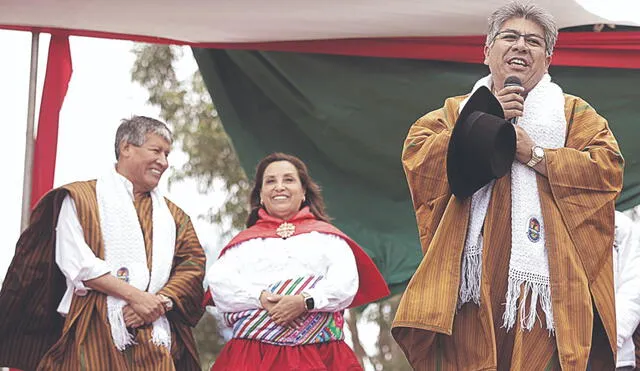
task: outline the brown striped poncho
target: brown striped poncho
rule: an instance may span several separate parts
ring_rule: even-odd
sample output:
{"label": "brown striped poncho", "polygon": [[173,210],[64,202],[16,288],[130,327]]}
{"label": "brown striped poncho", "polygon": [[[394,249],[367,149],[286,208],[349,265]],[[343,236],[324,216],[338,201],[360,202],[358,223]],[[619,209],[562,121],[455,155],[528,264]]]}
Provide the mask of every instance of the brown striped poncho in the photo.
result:
{"label": "brown striped poncho", "polygon": [[451,131],[457,119],[462,96],[447,99],[443,107],[420,118],[411,128],[405,142],[402,160],[412,196],[424,257],[405,291],[393,324],[392,333],[415,370],[585,370],[589,358],[593,370],[611,370],[615,369],[616,331],[611,247],[614,235],[614,202],[622,187],[623,160],[616,141],[604,119],[582,99],[565,94],[565,112],[568,125],[565,147],[546,151],[548,178],[537,173],[537,181],[545,225],[555,329],[554,336],[537,324],[530,333],[516,328],[507,333],[502,327],[511,243],[511,181],[510,174],[496,181],[485,220],[480,305],[469,303],[456,310],[461,270],[461,259],[470,211],[471,198],[460,200],[451,194],[446,176],[446,154]]}
{"label": "brown striped poncho", "polygon": [[[204,276],[205,256],[189,218],[179,207],[167,200],[168,207],[176,223],[176,245],[171,275],[165,286],[159,292],[174,300],[174,309],[166,314],[172,330],[172,350],[150,343],[151,325],[139,328],[135,340],[138,344],[120,353],[113,344],[107,316],[105,295],[94,291],[83,297],[74,295],[70,310],[65,319],[57,313],[57,307],[66,289],[65,279],[55,263],[55,230],[61,204],[67,193],[73,197],[87,243],[98,257],[104,258],[104,248],[101,234],[95,188],[97,182],[93,181],[73,183],[51,191],[40,201],[32,213],[30,225],[20,237],[14,258],[8,271],[0,296],[0,365],[16,367],[25,370],[173,370],[200,370],[198,356],[191,328],[196,325],[203,313],[200,305],[203,295],[202,281]],[[152,245],[151,197],[136,198],[135,205],[143,232],[147,254],[147,264],[151,263]]]}

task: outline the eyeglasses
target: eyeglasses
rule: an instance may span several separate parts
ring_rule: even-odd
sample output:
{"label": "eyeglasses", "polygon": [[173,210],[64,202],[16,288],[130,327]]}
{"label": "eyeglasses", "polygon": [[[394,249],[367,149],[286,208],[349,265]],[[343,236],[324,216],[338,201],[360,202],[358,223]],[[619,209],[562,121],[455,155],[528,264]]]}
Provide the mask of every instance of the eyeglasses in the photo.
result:
{"label": "eyeglasses", "polygon": [[541,37],[535,34],[521,34],[515,31],[507,30],[508,31],[503,31],[496,34],[493,41],[498,40],[503,41],[507,43],[512,44],[517,43],[520,37],[524,38],[525,42],[529,47],[534,48],[543,48],[545,44],[545,40]]}

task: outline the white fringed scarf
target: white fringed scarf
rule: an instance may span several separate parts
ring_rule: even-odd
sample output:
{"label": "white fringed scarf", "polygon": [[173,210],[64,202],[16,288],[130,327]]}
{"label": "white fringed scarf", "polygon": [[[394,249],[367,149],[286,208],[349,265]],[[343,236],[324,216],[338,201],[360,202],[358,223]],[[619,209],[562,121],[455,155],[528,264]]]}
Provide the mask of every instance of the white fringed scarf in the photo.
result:
{"label": "white fringed scarf", "polygon": [[[548,258],[545,242],[544,227],[536,179],[536,171],[516,160],[512,165],[511,174],[512,206],[511,218],[512,242],[505,310],[503,317],[503,327],[509,331],[515,323],[518,310],[522,329],[531,330],[537,318],[536,309],[538,302],[545,315],[546,327],[551,332],[554,328],[550,288]],[[540,82],[529,93],[525,101],[523,115],[518,121],[517,125],[521,126],[538,146],[549,149],[564,147],[567,126],[564,111],[564,96],[561,88],[552,82],[549,75],[545,74]],[[462,271],[458,306],[471,301],[479,305],[482,270],[482,227],[485,220],[494,182],[493,181],[477,191],[472,197],[470,217],[462,260]],[[491,89],[491,76],[487,76],[475,84],[472,93],[480,86],[485,86]],[[524,304],[530,296],[531,301],[528,309]],[[468,100],[466,100],[460,106],[461,111]]]}
{"label": "white fringed scarf", "polygon": [[[144,239],[133,201],[133,196],[128,190],[123,177],[113,169],[97,180],[96,190],[105,254],[105,260],[113,275],[126,281],[131,285],[141,290],[155,294],[165,285],[170,275],[175,246],[176,232],[175,222],[160,191],[156,188],[151,192],[153,229],[152,238],[153,248],[151,273],[148,269]],[[122,309],[127,303],[119,298],[107,296],[108,317],[113,340],[118,350],[122,351],[128,346],[135,344],[133,336],[127,330]],[[169,323],[164,314],[153,323],[152,340],[154,344],[164,346],[170,349],[171,335]]]}

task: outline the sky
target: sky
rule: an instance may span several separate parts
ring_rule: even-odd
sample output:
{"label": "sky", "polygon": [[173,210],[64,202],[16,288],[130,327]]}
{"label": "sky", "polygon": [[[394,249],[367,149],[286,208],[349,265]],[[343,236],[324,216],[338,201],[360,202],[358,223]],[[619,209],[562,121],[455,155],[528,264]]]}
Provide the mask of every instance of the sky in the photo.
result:
{"label": "sky", "polygon": [[[136,57],[131,52],[133,42],[79,37],[70,37],[73,68],[72,78],[60,116],[57,158],[54,187],[78,180],[94,179],[115,162],[114,149],[115,132],[121,120],[135,114],[159,117],[159,108],[147,104],[147,91],[131,80],[130,70]],[[3,143],[0,147],[0,156],[3,160],[3,186],[2,199],[3,211],[0,216],[0,283],[6,272],[20,233],[20,227],[26,131],[31,41],[31,33],[0,30],[0,44],[3,48],[3,54],[12,56],[0,60],[0,104]],[[217,247],[221,243],[216,227],[197,217],[206,213],[210,207],[221,204],[221,197],[216,197],[216,191],[206,195],[199,194],[193,181],[187,181],[172,185],[171,189],[167,189],[166,181],[170,172],[186,161],[186,155],[175,148],[169,159],[171,168],[164,174],[161,186],[169,198],[191,215],[201,242],[206,246]],[[43,33],[40,38],[37,100],[39,101],[46,68],[49,36]],[[176,68],[180,78],[190,75],[197,67],[190,52],[186,50],[183,58]],[[39,110],[39,105],[36,109],[36,122]]]}

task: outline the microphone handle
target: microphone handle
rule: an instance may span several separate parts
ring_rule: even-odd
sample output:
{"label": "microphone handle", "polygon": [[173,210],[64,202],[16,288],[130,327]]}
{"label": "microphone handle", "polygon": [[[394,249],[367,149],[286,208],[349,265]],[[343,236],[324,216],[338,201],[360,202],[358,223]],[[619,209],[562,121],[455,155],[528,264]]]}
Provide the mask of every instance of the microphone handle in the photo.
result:
{"label": "microphone handle", "polygon": [[[522,86],[521,83],[520,79],[516,77],[508,77],[505,81],[504,87],[517,86]],[[517,125],[518,117],[516,116],[508,120],[511,124],[516,125]]]}

